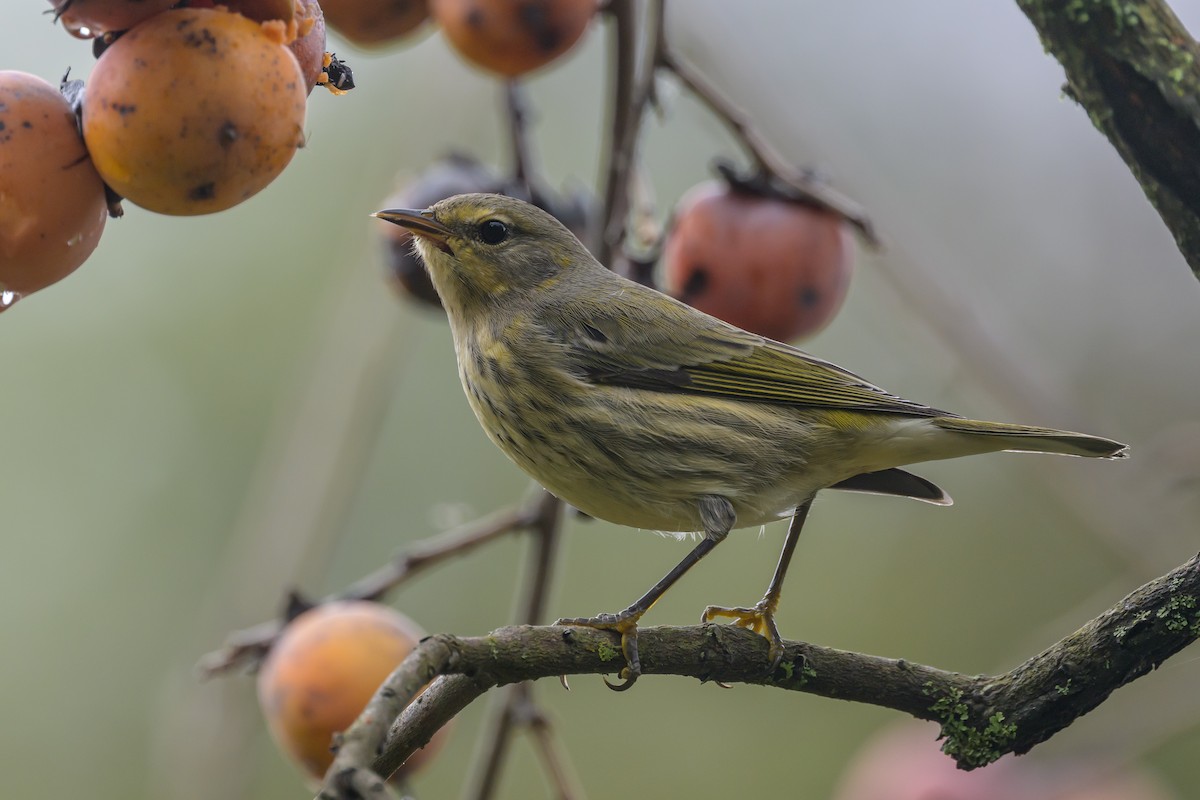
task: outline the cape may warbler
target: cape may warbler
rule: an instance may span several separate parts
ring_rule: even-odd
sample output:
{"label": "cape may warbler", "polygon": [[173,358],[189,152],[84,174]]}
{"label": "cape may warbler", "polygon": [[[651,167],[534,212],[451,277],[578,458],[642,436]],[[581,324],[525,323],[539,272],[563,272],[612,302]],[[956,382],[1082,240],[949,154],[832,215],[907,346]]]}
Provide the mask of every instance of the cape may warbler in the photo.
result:
{"label": "cape may warbler", "polygon": [[834,488],[901,496],[943,505],[951,502],[936,485],[896,467],[917,462],[1006,450],[1107,458],[1124,457],[1125,446],[1115,441],[1054,429],[972,420],[892,395],[845,370],[792,347],[737,328],[605,269],[555,218],[525,202],[497,195],[467,194],[443,200],[426,210],[385,209],[375,215],[410,230],[447,312],[463,385],[471,406],[491,441],[546,489],[591,516],[642,529],[704,533],[688,556],[639,600],[620,613],[559,622],[619,631],[628,665],[623,672],[627,687],[640,673],[636,635],[638,618],[688,569],[737,527],[757,526],[779,518],[793,519],[777,570],[762,601],[749,608],[708,607],[702,618],[729,617],[769,638],[775,664],[782,652],[774,617],[785,572],[810,503],[819,489]]}

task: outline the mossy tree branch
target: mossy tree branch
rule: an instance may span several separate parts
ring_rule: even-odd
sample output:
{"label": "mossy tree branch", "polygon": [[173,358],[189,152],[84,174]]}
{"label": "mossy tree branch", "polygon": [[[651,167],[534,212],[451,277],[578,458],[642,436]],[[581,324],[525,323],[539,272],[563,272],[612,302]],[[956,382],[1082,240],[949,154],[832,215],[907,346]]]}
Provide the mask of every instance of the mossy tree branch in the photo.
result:
{"label": "mossy tree branch", "polygon": [[1064,91],[1085,109],[1096,128],[1104,134],[1119,153],[1170,230],[1187,263],[1200,279],[1200,48],[1164,0],[1017,0],[1019,7],[1034,24],[1047,51],[1063,65],[1067,79]]}
{"label": "mossy tree branch", "polygon": [[[882,706],[941,723],[945,750],[966,770],[985,765],[1005,754],[1027,752],[1102,703],[1116,689],[1144,675],[1200,636],[1200,554],[1169,573],[1146,584],[1072,634],[1004,674],[970,677],[920,664],[789,641],[781,663],[770,673],[766,639],[736,626],[648,627],[639,636],[643,673],[693,677],[703,681],[756,684]],[[512,626],[481,637],[433,636],[423,642],[382,686],[357,722],[346,732],[320,798],[351,800],[339,787],[381,784],[370,776],[389,774],[451,717],[491,687],[553,676],[616,673],[624,664],[617,635],[591,629],[554,626]],[[407,708],[421,685],[442,676],[413,706]]]}

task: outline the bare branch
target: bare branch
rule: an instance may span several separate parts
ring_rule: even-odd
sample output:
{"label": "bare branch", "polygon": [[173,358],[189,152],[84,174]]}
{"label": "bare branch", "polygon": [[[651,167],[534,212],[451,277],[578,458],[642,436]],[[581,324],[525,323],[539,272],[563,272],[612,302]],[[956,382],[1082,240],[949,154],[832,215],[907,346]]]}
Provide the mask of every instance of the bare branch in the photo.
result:
{"label": "bare branch", "polygon": [[[967,676],[909,662],[838,650],[800,642],[785,642],[785,655],[774,672],[769,672],[768,642],[759,635],[733,626],[658,627],[643,629],[639,636],[643,673],[688,676],[705,681],[757,684],[882,706],[941,723],[945,751],[967,769],[985,765],[1010,752],[1025,753],[1099,705],[1113,690],[1146,674],[1200,636],[1200,556],[1196,557],[1169,573],[1146,584],[1082,628],[1008,672],[993,676]],[[583,628],[519,626],[499,629],[484,637],[462,638],[442,634],[426,640],[386,682],[351,729],[331,773],[370,766],[378,751],[377,769],[400,763],[436,730],[448,711],[452,715],[489,687],[557,675],[611,673],[623,666],[618,639],[610,633]],[[395,719],[416,688],[435,674],[448,675],[422,697],[424,708],[406,716],[385,740],[383,720]],[[430,707],[439,703],[449,707],[439,714]]]}
{"label": "bare branch", "polygon": [[[451,557],[466,554],[482,544],[534,523],[541,513],[540,504],[528,509],[503,511],[444,532],[422,541],[397,555],[391,562],[366,576],[342,591],[324,598],[320,603],[349,600],[378,600],[393,588],[426,569]],[[277,618],[230,634],[221,648],[206,655],[200,661],[198,667],[204,678],[242,668],[253,668],[263,659],[283,629],[285,621]]]}

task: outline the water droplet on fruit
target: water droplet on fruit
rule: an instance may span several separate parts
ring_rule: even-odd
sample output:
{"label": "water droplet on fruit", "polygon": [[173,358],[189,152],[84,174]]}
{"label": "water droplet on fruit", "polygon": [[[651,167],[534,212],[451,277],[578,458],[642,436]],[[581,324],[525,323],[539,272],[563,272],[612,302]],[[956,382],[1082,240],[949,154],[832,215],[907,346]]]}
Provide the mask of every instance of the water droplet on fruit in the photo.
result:
{"label": "water droplet on fruit", "polygon": [[87,26],[74,21],[64,16],[61,20],[64,28],[68,33],[77,38],[82,39],[92,39],[98,34]]}

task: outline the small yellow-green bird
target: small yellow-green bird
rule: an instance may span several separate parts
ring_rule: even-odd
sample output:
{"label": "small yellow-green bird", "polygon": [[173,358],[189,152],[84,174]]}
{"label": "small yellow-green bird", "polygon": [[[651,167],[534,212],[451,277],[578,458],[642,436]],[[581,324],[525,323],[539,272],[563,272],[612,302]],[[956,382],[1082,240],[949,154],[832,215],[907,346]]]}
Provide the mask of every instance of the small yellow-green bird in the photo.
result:
{"label": "small yellow-green bird", "polygon": [[707,607],[703,620],[727,617],[768,637],[775,665],[783,650],[774,618],[785,573],[810,504],[818,490],[829,488],[902,496],[948,506],[949,498],[935,485],[897,467],[918,462],[1007,450],[1106,458],[1123,458],[1127,447],[1115,441],[1067,431],[969,419],[895,396],[835,365],[728,324],[608,270],[554,217],[525,202],[487,193],[452,197],[424,210],[388,209],[374,215],[409,229],[447,312],[463,385],[470,404],[488,436],[514,462],[556,496],[593,517],[647,530],[703,533],[693,550],[647,593],[622,612],[558,622],[619,631],[626,660],[623,689],[639,676],[637,621],[673,583],[736,528],[793,518],[777,569],[762,600],[751,608]]}

